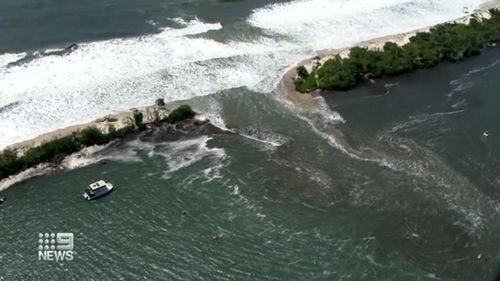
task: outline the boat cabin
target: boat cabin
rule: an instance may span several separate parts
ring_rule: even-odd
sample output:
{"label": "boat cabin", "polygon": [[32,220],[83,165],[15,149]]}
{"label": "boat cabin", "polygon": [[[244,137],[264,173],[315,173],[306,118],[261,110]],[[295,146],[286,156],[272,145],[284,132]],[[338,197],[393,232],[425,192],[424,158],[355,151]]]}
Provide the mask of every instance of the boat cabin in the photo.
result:
{"label": "boat cabin", "polygon": [[101,188],[106,186],[108,184],[105,181],[101,180],[98,181],[93,183],[89,185],[89,187],[91,191],[95,191]]}

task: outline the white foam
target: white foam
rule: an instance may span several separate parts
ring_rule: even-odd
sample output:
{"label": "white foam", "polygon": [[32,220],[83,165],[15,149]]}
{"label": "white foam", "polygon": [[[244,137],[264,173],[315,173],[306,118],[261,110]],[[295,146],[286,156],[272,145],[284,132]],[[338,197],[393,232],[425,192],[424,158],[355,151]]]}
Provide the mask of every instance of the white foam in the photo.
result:
{"label": "white foam", "polygon": [[[249,40],[221,42],[193,35],[223,29],[221,23],[205,23],[198,20],[171,19],[181,28],[165,28],[158,34],[80,44],[78,49],[63,56],[42,56],[20,65],[7,67],[8,63],[22,58],[25,54],[0,54],[0,107],[14,103],[18,106],[0,111],[0,147],[31,138],[48,131],[88,121],[112,112],[151,104],[157,97],[163,97],[166,102],[189,99],[236,87],[245,87],[257,92],[268,92],[273,90],[288,67],[315,50],[348,45],[366,39],[415,29],[461,16],[463,6],[476,6],[485,1],[475,0],[412,0],[348,0],[301,0],[282,4],[274,4],[254,11],[248,18],[248,23],[264,29],[269,33],[282,35],[273,40],[266,37]],[[343,122],[340,116],[330,116],[337,121]],[[217,117],[207,116],[214,121]],[[219,119],[221,127],[225,123]]]}
{"label": "white foam", "polygon": [[54,169],[53,165],[47,163],[43,163],[33,167],[25,170],[19,173],[0,180],[0,191],[2,191],[17,183],[19,183],[33,177],[50,173],[50,172],[54,171]]}
{"label": "white foam", "polygon": [[209,148],[207,145],[208,141],[213,139],[207,136],[203,136],[201,137],[195,138],[168,143],[160,150],[156,150],[153,154],[162,156],[165,160],[167,165],[167,169],[165,173],[165,177],[169,178],[173,173],[182,169],[188,167],[201,160],[207,157],[211,157],[216,160],[217,163],[210,168],[203,171],[206,177],[211,178],[217,178],[221,176],[217,172],[222,168],[221,161],[226,159],[226,154],[224,149],[220,148]]}
{"label": "white foam", "polygon": [[159,24],[158,23],[152,20],[147,20],[146,23],[154,27],[155,27]]}
{"label": "white foam", "polygon": [[44,50],[44,53],[47,53],[60,52],[65,50],[65,48],[51,48],[53,49],[48,49]]}
{"label": "white foam", "polygon": [[[65,56],[49,56],[41,57],[22,65],[10,67],[0,67],[0,107],[19,101],[18,107],[0,112],[0,148],[12,143],[37,136],[42,133],[75,124],[89,121],[108,113],[151,104],[157,97],[163,97],[168,102],[187,99],[231,88],[245,86],[254,90],[271,91],[274,85],[266,84],[259,84],[263,77],[272,76],[271,83],[278,81],[280,74],[277,70],[287,68],[289,55],[282,52],[281,59],[273,53],[278,50],[292,48],[285,43],[275,43],[271,40],[261,40],[254,42],[231,42],[223,43],[203,38],[191,38],[186,36],[222,28],[219,23],[209,24],[196,20],[188,22],[186,27],[179,29],[166,28],[160,34],[124,39],[119,39],[83,44],[75,51]],[[282,62],[276,64],[275,58]]]}
{"label": "white foam", "polygon": [[209,120],[211,124],[217,127],[222,130],[227,131],[231,131],[227,127],[224,121],[222,114],[222,106],[219,99],[215,95],[211,95],[197,102],[193,102],[194,107],[197,112],[202,112],[202,114],[197,115],[197,118],[202,121]]}
{"label": "white foam", "polygon": [[301,0],[291,2],[275,4],[255,10],[249,21],[253,24],[270,32],[288,36],[315,49],[346,47],[358,42],[387,35],[400,33],[432,25],[463,16],[463,7],[468,6],[472,9],[487,1],[481,0],[438,0],[434,1],[424,0]]}
{"label": "white foam", "polygon": [[485,214],[491,213],[495,208],[496,203],[477,190],[477,187],[467,178],[458,173],[446,165],[441,158],[431,151],[408,139],[401,138],[390,134],[390,132],[386,132],[379,137],[379,141],[384,142],[388,141],[390,146],[401,145],[411,151],[411,158],[406,155],[396,155],[393,161],[399,170],[417,178],[414,184],[414,189],[425,194],[425,195],[434,200],[439,199],[441,204],[444,200],[446,206],[450,209],[462,215],[464,220],[461,224],[472,233],[488,224],[489,219]]}
{"label": "white foam", "polygon": [[264,148],[274,150],[279,147],[286,143],[289,139],[286,137],[277,133],[257,128],[247,128],[244,130],[232,130],[232,132],[236,133],[245,138],[264,144]]}
{"label": "white foam", "polygon": [[4,67],[8,65],[8,64],[19,60],[26,56],[26,53],[3,53],[5,54],[0,55],[0,67]]}

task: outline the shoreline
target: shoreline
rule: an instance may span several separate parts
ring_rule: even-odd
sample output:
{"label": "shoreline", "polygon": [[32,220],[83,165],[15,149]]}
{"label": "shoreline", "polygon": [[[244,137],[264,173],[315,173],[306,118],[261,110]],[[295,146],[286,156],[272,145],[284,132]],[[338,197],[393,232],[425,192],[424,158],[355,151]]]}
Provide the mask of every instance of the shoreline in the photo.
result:
{"label": "shoreline", "polygon": [[[149,132],[166,127],[174,126],[174,132],[178,131],[177,125],[182,125],[178,128],[182,131],[203,126],[210,123],[207,119],[202,116],[197,118],[196,114],[187,106],[192,113],[189,117],[180,117],[180,110],[184,105],[171,110],[166,107],[162,99],[158,99],[155,105],[149,106],[139,109],[132,109],[115,114],[102,117],[90,122],[75,125],[53,131],[39,136],[35,138],[11,145],[0,152],[13,151],[17,157],[17,161],[26,155],[30,153],[32,148],[36,148],[45,143],[53,142],[70,136],[74,139],[81,135],[83,130],[91,128],[95,128],[104,136],[110,136],[121,130],[125,130],[125,133],[115,137],[112,137],[107,141],[101,144],[86,145],[82,146],[77,150],[70,154],[62,154],[63,158],[57,161],[50,160],[41,162],[35,165],[26,167],[17,172],[0,179],[0,192],[16,184],[36,176],[44,175],[73,169],[97,163],[101,161],[105,161],[105,157],[99,157],[98,153],[132,135],[139,136],[145,132]],[[140,122],[136,119],[140,114]]]}
{"label": "shoreline", "polygon": [[[420,32],[425,32],[437,25],[433,25],[422,28],[402,33],[389,35],[362,41],[347,47],[334,49],[325,49],[317,51],[311,56],[300,61],[288,69],[284,74],[279,84],[281,89],[281,95],[285,101],[299,109],[307,111],[311,111],[319,108],[323,100],[320,94],[316,91],[308,93],[302,93],[296,90],[295,81],[298,75],[296,69],[302,65],[310,72],[316,59],[322,64],[329,59],[333,58],[337,55],[344,57],[348,56],[351,48],[356,47],[362,47],[370,49],[382,49],[386,42],[393,42],[400,46],[408,43],[410,38]],[[488,10],[492,8],[500,8],[500,0],[492,0],[482,5],[468,14],[458,18],[441,23],[439,24],[450,23],[468,23],[470,19],[476,16],[484,17],[489,15]]]}
{"label": "shoreline", "polygon": [[[426,27],[398,34],[388,35],[363,41],[347,47],[335,49],[325,49],[316,51],[314,56],[302,60],[287,70],[284,74],[278,86],[284,101],[298,109],[310,112],[323,108],[324,100],[318,91],[304,94],[297,91],[295,85],[297,74],[296,67],[303,66],[310,69],[317,58],[321,63],[337,55],[348,56],[351,48],[355,46],[364,47],[370,49],[381,49],[386,42],[393,42],[399,45],[403,45],[409,42],[409,38],[420,32],[427,31],[434,26]],[[118,130],[135,125],[134,114],[139,113],[143,116],[143,122],[145,126],[151,127],[156,120],[166,118],[171,111],[162,103],[137,109],[136,108],[107,115],[86,123],[76,124],[39,135],[33,138],[12,144],[0,149],[0,151],[13,150],[20,154],[22,154],[31,148],[36,147],[46,142],[76,133],[88,128],[95,127],[105,134],[114,129]],[[109,144],[86,147],[77,152],[65,157],[61,163],[42,163],[0,180],[0,191],[20,182],[35,176],[62,170],[73,169],[94,163],[100,159],[80,159],[105,149]],[[450,23],[454,22],[467,23],[473,16],[487,16],[488,9],[500,7],[500,0],[493,0],[482,5],[468,14],[456,19],[446,22]],[[207,122],[200,119],[201,122]]]}
{"label": "shoreline", "polygon": [[0,150],[1,151],[9,150],[25,151],[33,147],[39,146],[45,142],[69,135],[94,126],[104,133],[110,132],[110,128],[121,129],[134,124],[134,112],[140,112],[144,117],[144,124],[147,125],[155,121],[155,117],[165,118],[169,113],[171,111],[164,106],[153,105],[140,108],[132,108],[127,111],[120,111],[116,113],[106,115],[89,122],[76,124],[45,133],[44,133],[33,138],[9,145]]}
{"label": "shoreline", "polygon": [[79,151],[65,157],[59,164],[49,163],[42,163],[34,167],[29,168],[9,177],[0,180],[0,193],[12,186],[37,176],[40,176],[55,173],[59,171],[65,171],[74,169],[97,163],[102,160],[101,158],[91,157],[95,154],[103,150],[113,143],[112,141],[111,143],[103,145],[97,145],[83,148]]}
{"label": "shoreline", "polygon": [[[66,156],[59,162],[55,163],[51,162],[44,162],[32,167],[26,169],[2,179],[0,179],[0,193],[14,185],[30,179],[37,176],[47,175],[59,172],[67,171],[95,164],[106,164],[110,158],[110,155],[105,153],[108,149],[114,150],[122,144],[151,133],[160,132],[164,132],[161,134],[167,134],[171,137],[179,136],[192,136],[207,129],[209,130],[215,128],[202,114],[191,118],[183,120],[173,124],[169,124],[165,127],[164,123],[158,125],[150,124],[143,131],[139,130],[134,131],[122,137],[112,140],[111,142],[100,145],[94,145],[81,148],[80,150]],[[180,129],[176,126],[181,124]],[[175,127],[169,127],[174,125]]]}
{"label": "shoreline", "polygon": [[[278,86],[281,87],[281,93],[285,100],[299,108],[307,110],[313,110],[317,108],[320,102],[321,97],[313,93],[304,94],[295,90],[294,80],[297,75],[296,68],[300,66],[305,66],[309,70],[312,66],[315,57],[319,57],[321,63],[333,57],[338,54],[342,56],[348,56],[351,48],[357,46],[372,49],[381,49],[386,42],[393,42],[399,45],[402,45],[408,42],[410,37],[414,36],[418,32],[428,31],[432,26],[422,28],[403,33],[388,35],[381,37],[366,40],[343,48],[318,50],[309,57],[302,60],[292,66],[283,74]],[[12,149],[23,151],[59,137],[65,136],[82,130],[91,127],[95,127],[106,132],[111,125],[117,130],[133,123],[133,115],[135,110],[138,110],[144,114],[145,118],[144,123],[148,123],[151,116],[150,112],[153,106],[148,106],[140,109],[132,108],[127,111],[121,111],[101,117],[89,122],[81,123],[72,125],[41,134],[35,137],[8,145],[0,149],[0,152],[5,150]],[[446,22],[466,22],[475,15],[484,15],[488,9],[500,7],[500,0],[493,0],[483,4],[472,12],[462,17]],[[118,121],[110,121],[116,119]]]}
{"label": "shoreline", "polygon": [[[89,122],[72,125],[52,131],[41,134],[33,138],[29,139],[6,146],[0,151],[9,150],[18,150],[23,151],[36,146],[40,145],[45,142],[77,132],[85,129],[90,127],[97,126],[101,124],[101,122],[97,122],[101,119],[99,118]],[[129,112],[124,111],[116,114],[106,115],[112,118],[117,116],[121,116],[128,117]]]}

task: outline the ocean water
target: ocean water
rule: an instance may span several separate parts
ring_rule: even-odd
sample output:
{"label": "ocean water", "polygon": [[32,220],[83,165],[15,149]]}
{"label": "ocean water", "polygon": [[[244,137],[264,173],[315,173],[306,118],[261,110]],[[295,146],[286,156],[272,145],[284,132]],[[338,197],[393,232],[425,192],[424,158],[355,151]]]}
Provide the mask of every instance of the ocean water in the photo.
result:
{"label": "ocean water", "polygon": [[[254,92],[269,93],[274,90],[283,73],[300,59],[311,56],[315,50],[348,46],[362,40],[416,29],[462,16],[462,6],[478,7],[484,0],[439,1],[419,0],[391,0],[377,1],[359,0],[341,1],[309,0],[278,3],[262,3],[246,1],[152,1],[146,4],[141,1],[110,1],[80,5],[63,2],[10,1],[0,4],[2,39],[0,43],[0,100],[0,127],[6,128],[0,132],[0,147],[59,128],[92,120],[108,113],[151,104],[159,96],[168,101],[185,100],[243,86]],[[79,48],[64,55],[53,54],[74,43],[79,44]]]}
{"label": "ocean water", "polygon": [[[314,112],[301,112],[282,101],[278,84],[282,74],[297,61],[323,48],[347,46],[361,40],[414,29],[461,16],[463,6],[476,7],[483,1],[365,0],[259,1],[113,1],[77,3],[29,0],[0,2],[0,147],[57,128],[93,119],[109,112],[150,104],[160,96],[172,105],[186,101],[224,130],[210,130],[173,139],[158,132],[117,143],[93,157],[109,159],[107,165],[94,165],[27,180],[0,193],[7,201],[0,206],[0,280],[459,280],[492,280],[500,261],[500,156],[500,141],[498,127],[500,48],[485,49],[482,55],[458,64],[443,64],[438,67],[360,87],[346,93],[326,94],[324,107]],[[75,255],[71,262],[38,261],[38,233],[73,232]],[[117,187],[113,194],[95,202],[85,202],[81,195],[86,184],[100,178],[111,181]],[[60,52],[73,42],[79,45],[77,50]],[[482,136],[487,129],[491,137]]]}

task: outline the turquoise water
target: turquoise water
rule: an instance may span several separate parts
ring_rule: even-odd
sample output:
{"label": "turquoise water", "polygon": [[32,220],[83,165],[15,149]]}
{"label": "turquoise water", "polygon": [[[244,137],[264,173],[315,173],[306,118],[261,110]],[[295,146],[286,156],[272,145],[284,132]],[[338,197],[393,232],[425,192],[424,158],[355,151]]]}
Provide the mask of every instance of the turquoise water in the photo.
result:
{"label": "turquoise water", "polygon": [[[17,23],[24,13],[39,14],[42,19],[55,13],[64,24],[59,27],[34,23],[14,27],[31,32],[30,41],[20,40],[13,26],[0,25],[9,39],[0,41],[0,52],[15,53],[80,42],[80,50],[60,57],[31,55],[32,61],[0,68],[0,126],[0,145],[33,128],[59,126],[61,118],[90,117],[138,103],[150,104],[161,95],[172,105],[186,101],[222,129],[208,129],[178,137],[158,130],[117,143],[91,157],[107,159],[107,165],[92,165],[77,169],[33,178],[0,192],[8,200],[0,206],[0,280],[429,280],[492,280],[500,262],[500,221],[499,94],[500,48],[487,49],[479,56],[458,64],[443,64],[436,68],[361,86],[351,92],[326,95],[324,107],[316,112],[302,112],[283,101],[277,81],[284,70],[302,56],[317,48],[286,32],[295,28],[317,39],[321,24],[341,24],[323,21],[323,11],[347,16],[318,0],[316,13],[318,26],[302,25],[300,16],[290,17],[283,26],[278,15],[297,12],[293,6],[277,6],[261,11],[252,10],[269,2],[229,1],[196,1],[100,2],[96,5],[23,2],[2,2],[3,7],[32,7],[15,14],[0,8],[0,21]],[[406,15],[404,26],[426,10],[430,18],[448,14],[437,6],[447,1],[381,1],[376,4],[360,1],[343,2],[351,21],[352,41],[367,34],[358,33],[366,17],[357,6],[364,5],[372,19],[402,13]],[[61,262],[38,260],[38,233],[67,232],[74,233],[74,260]],[[101,200],[87,202],[81,197],[86,184],[102,178],[113,183],[116,191]],[[482,135],[486,129],[491,133],[488,139]],[[72,8],[83,13],[67,13]]]}

